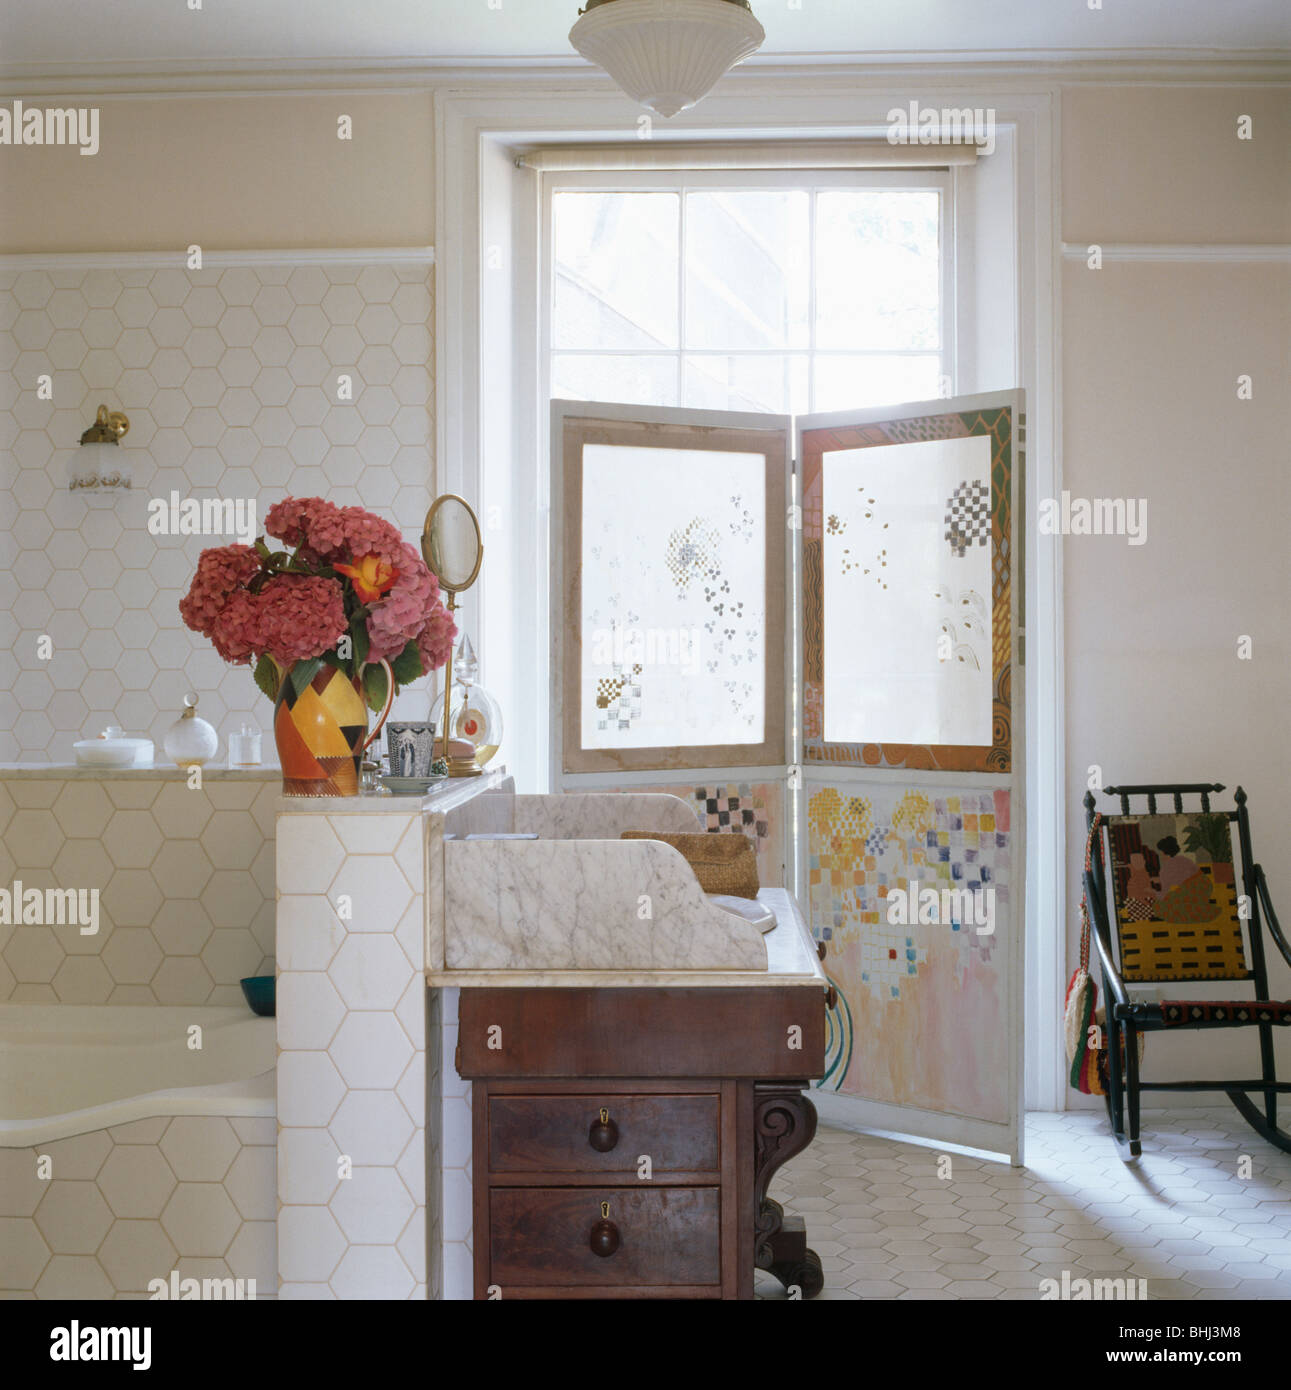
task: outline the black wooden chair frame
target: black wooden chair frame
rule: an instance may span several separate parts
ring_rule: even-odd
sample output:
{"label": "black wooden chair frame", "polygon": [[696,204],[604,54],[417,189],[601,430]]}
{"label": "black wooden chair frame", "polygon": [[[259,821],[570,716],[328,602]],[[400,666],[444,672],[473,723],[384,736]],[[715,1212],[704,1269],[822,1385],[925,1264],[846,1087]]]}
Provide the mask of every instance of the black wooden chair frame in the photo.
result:
{"label": "black wooden chair frame", "polygon": [[[1113,945],[1114,904],[1099,828],[1100,842],[1084,875],[1084,887],[1103,979],[1108,1057],[1108,1084],[1105,1098],[1114,1139],[1125,1159],[1141,1155],[1140,1124],[1141,1094],[1145,1091],[1178,1092],[1222,1091],[1256,1132],[1283,1151],[1291,1152],[1291,1135],[1277,1127],[1277,1096],[1291,1091],[1291,1082],[1277,1080],[1272,1023],[1255,1021],[1228,1025],[1259,1028],[1261,1075],[1258,1079],[1147,1082],[1140,1076],[1139,1035],[1166,1029],[1161,1003],[1134,1000],[1121,975]],[[1255,984],[1255,999],[1269,999],[1262,921],[1287,964],[1291,967],[1291,949],[1276,916],[1263,868],[1253,860],[1246,794],[1240,786],[1234,793],[1235,810],[1218,813],[1237,823],[1243,892],[1250,905],[1248,975],[1220,977]],[[1147,796],[1147,814],[1157,814],[1157,796],[1171,796],[1175,813],[1184,813],[1183,796],[1200,794],[1202,812],[1211,813],[1210,794],[1224,791],[1223,784],[1149,784],[1105,788],[1105,794],[1119,796],[1122,815],[1131,815],[1130,796]],[[1096,812],[1093,792],[1085,793],[1086,829],[1091,830]],[[1251,1093],[1263,1094],[1263,1111],[1251,1100]],[[1167,1031],[1207,1025],[1171,1024]]]}

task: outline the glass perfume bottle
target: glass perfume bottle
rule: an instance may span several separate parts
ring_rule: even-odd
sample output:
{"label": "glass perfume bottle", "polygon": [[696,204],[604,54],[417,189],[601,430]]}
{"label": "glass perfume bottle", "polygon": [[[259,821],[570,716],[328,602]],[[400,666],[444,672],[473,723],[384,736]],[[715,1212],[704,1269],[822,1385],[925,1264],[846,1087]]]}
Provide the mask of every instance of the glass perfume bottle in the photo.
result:
{"label": "glass perfume bottle", "polygon": [[[447,726],[450,741],[465,741],[475,748],[475,765],[482,769],[495,756],[502,741],[503,730],[501,710],[494,696],[477,682],[478,662],[469,637],[464,635],[453,658],[451,698],[451,718]],[[443,729],[444,697],[442,691],[436,700],[430,716],[438,729]]]}

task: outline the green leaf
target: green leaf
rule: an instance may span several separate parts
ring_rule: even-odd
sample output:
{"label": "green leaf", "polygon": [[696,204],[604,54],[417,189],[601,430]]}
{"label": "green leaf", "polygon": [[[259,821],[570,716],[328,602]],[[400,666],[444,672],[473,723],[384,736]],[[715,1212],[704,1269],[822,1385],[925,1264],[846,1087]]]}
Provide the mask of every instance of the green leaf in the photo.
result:
{"label": "green leaf", "polygon": [[353,649],[354,670],[358,669],[366,663],[370,647],[370,643],[366,620],[366,610],[361,610],[352,617],[349,628]]}
{"label": "green leaf", "polygon": [[272,701],[276,702],[280,686],[279,669],[270,657],[266,656],[261,657],[256,664],[253,673],[253,677],[258,688]]}
{"label": "green leaf", "polygon": [[395,677],[396,687],[402,687],[420,678],[423,674],[420,654],[415,640],[410,640],[403,650],[390,662]]}
{"label": "green leaf", "polygon": [[384,708],[388,690],[388,683],[384,667],[375,664],[364,667],[363,678],[363,687],[366,700],[371,710],[378,711]]}
{"label": "green leaf", "polygon": [[322,658],[317,657],[307,660],[298,662],[293,665],[289,674],[295,693],[299,697],[310,684],[324,664]]}

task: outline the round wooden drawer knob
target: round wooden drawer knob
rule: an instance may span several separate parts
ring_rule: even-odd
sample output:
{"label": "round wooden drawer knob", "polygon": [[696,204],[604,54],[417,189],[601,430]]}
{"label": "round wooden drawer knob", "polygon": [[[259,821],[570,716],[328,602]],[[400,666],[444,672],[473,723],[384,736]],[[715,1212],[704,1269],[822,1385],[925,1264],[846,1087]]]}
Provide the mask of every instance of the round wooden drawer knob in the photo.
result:
{"label": "round wooden drawer knob", "polygon": [[620,1236],[617,1226],[608,1218],[609,1204],[604,1201],[601,1205],[601,1219],[592,1227],[589,1240],[590,1250],[599,1257],[607,1258],[613,1255],[620,1247]]}
{"label": "round wooden drawer knob", "polygon": [[612,1151],[619,1141],[619,1133],[617,1125],[611,1118],[607,1109],[601,1108],[598,1117],[592,1124],[589,1130],[588,1141],[590,1146],[598,1152],[605,1153]]}

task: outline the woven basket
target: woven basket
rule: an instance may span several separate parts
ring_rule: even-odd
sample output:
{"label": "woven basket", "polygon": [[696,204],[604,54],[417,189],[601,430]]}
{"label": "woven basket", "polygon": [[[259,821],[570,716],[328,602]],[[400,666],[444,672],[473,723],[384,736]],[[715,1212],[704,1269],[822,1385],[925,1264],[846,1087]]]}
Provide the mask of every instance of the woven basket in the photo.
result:
{"label": "woven basket", "polygon": [[668,833],[641,831],[624,831],[621,838],[627,840],[658,840],[678,850],[692,867],[704,892],[755,899],[759,889],[756,855],[751,841],[741,833]]}

